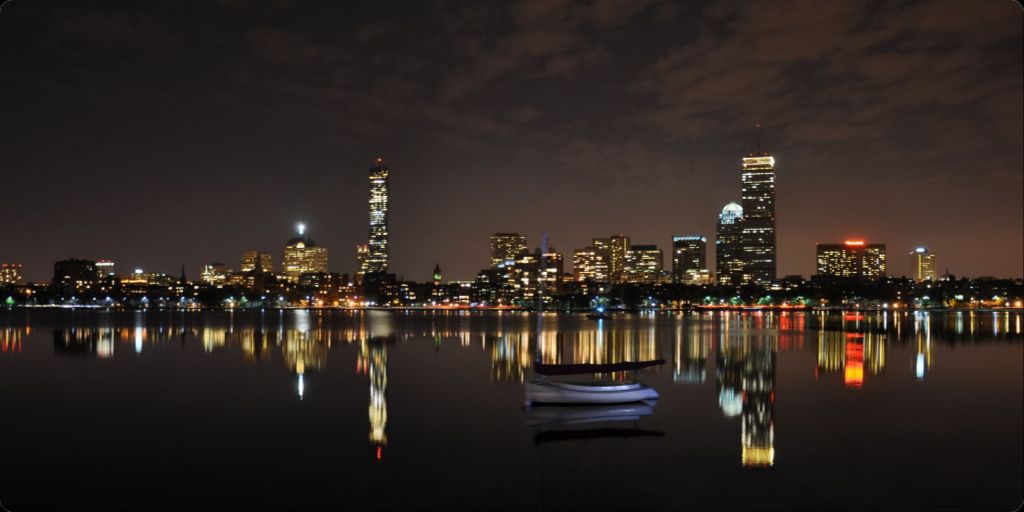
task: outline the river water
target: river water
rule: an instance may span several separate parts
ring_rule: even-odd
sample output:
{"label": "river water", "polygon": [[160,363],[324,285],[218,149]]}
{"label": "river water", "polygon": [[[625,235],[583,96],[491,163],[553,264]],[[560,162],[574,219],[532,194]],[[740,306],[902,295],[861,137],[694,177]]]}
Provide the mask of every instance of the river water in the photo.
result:
{"label": "river water", "polygon": [[[507,312],[381,311],[118,312],[38,309],[0,311],[0,505],[13,512],[43,509],[134,509],[193,510],[211,508],[290,509],[798,509],[1015,508],[1024,496],[1024,343],[1021,312],[720,312],[620,315],[600,322],[577,316]],[[524,406],[524,382],[534,378],[533,363],[598,363],[665,359],[663,366],[600,378],[645,382],[660,393],[658,403],[611,407]]]}

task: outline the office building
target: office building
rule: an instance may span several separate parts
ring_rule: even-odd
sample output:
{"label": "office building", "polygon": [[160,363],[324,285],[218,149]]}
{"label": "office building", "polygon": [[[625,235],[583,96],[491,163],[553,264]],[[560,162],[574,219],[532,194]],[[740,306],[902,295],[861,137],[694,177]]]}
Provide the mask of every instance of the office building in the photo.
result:
{"label": "office building", "polygon": [[113,261],[105,259],[96,260],[97,277],[101,280],[105,279],[112,276],[116,276],[115,269],[115,265]]}
{"label": "office building", "polygon": [[717,223],[715,247],[716,251],[716,271],[718,284],[725,286],[737,286],[745,282],[744,273],[746,266],[743,251],[743,235],[742,231],[743,209],[739,204],[732,202],[723,207]]}
{"label": "office building", "polygon": [[554,247],[550,247],[547,252],[541,255],[541,274],[540,276],[542,288],[549,294],[561,293],[563,289],[564,261],[563,255],[557,251]]}
{"label": "office building", "polygon": [[490,256],[491,268],[496,268],[500,266],[512,264],[528,252],[526,236],[516,233],[496,233],[490,236]]}
{"label": "office building", "polygon": [[369,251],[369,244],[356,244],[356,270],[355,275],[357,284],[361,284],[363,280],[363,276],[366,274],[367,270]]}
{"label": "office building", "polygon": [[219,287],[225,285],[231,272],[231,268],[222,263],[216,262],[210,264],[204,265],[201,275],[201,281],[208,284]]}
{"label": "office building", "polygon": [[573,257],[573,269],[576,281],[585,281],[590,280],[604,283],[609,282],[608,262],[606,258],[606,252],[592,246],[581,249],[574,250]]}
{"label": "office building", "polygon": [[706,260],[706,238],[698,235],[691,236],[674,236],[672,242],[672,281],[678,283],[690,282],[690,275],[700,275],[700,271],[707,269]]}
{"label": "office building", "polygon": [[377,158],[375,167],[370,168],[369,173],[370,194],[369,203],[369,230],[368,253],[366,259],[366,273],[384,273],[388,271],[389,259],[388,210],[389,202],[389,168],[382,164],[382,158]]}
{"label": "office building", "polygon": [[297,228],[297,237],[291,239],[287,242],[283,252],[282,267],[283,272],[291,282],[296,282],[302,273],[328,273],[328,253],[326,248],[318,247],[312,239],[305,236],[305,226],[300,223]]}
{"label": "office building", "polygon": [[610,236],[606,238],[594,238],[592,246],[603,254],[608,266],[608,280],[604,282],[619,283],[626,282],[627,279],[625,269],[627,253],[630,247],[630,237],[619,234]]}
{"label": "office building", "polygon": [[251,250],[243,253],[240,272],[256,272],[261,273],[273,271],[272,257],[269,253]]}
{"label": "office building", "polygon": [[885,244],[867,244],[861,240],[848,240],[841,244],[817,244],[817,275],[825,277],[856,278],[878,278],[886,275],[886,257]]}
{"label": "office building", "polygon": [[654,245],[632,245],[627,252],[623,271],[627,283],[655,283],[661,280],[663,268],[663,252]]}
{"label": "office building", "polygon": [[51,284],[54,291],[62,295],[72,295],[87,292],[93,288],[97,280],[97,273],[94,261],[81,259],[69,259],[55,262],[53,279]]}
{"label": "office building", "polygon": [[741,225],[743,236],[743,254],[745,269],[744,274],[749,274],[751,281],[757,284],[765,284],[776,280],[775,184],[775,159],[766,153],[759,152],[743,159],[742,168],[742,203],[743,221]]}
{"label": "office building", "polygon": [[18,285],[22,284],[23,278],[23,268],[21,263],[4,263],[0,265],[0,285]]}
{"label": "office building", "polygon": [[912,267],[914,279],[919,282],[928,281],[933,281],[937,279],[935,254],[928,251],[927,247],[918,247],[910,254],[912,259]]}

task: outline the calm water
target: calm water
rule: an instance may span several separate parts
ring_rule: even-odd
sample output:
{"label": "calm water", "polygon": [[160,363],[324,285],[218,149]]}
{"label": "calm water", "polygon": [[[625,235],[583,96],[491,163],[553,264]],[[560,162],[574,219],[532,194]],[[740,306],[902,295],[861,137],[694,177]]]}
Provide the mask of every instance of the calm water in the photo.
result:
{"label": "calm water", "polygon": [[[1024,497],[1024,360],[1021,313],[715,313],[623,316],[599,323],[579,317],[511,313],[331,312],[151,313],[33,310],[0,312],[0,500],[12,512],[40,509],[132,509],[190,510],[215,507],[289,508],[564,509],[988,508],[1010,510]],[[598,421],[610,411],[591,408],[523,407],[523,379],[531,379],[534,358],[547,362],[607,362],[664,358],[667,364],[634,375],[662,394],[655,407],[633,406],[620,421]]]}

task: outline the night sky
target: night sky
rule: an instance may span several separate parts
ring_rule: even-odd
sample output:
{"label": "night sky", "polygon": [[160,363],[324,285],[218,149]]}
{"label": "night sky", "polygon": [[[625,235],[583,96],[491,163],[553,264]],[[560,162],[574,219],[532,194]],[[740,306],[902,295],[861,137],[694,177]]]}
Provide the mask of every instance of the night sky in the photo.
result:
{"label": "night sky", "polygon": [[923,244],[938,254],[939,272],[1016,277],[1024,275],[1024,101],[1021,8],[1012,1],[651,3],[639,1],[542,2],[62,2],[12,0],[0,11],[0,262],[22,262],[27,280],[49,280],[54,260],[70,257],[113,258],[122,274],[135,267],[177,274],[183,262],[194,279],[203,264],[219,260],[237,268],[242,250],[272,251],[276,265],[297,221],[318,244],[329,248],[331,270],[350,273],[355,269],[354,245],[367,240],[367,170],[379,154],[391,168],[391,271],[410,279],[425,280],[438,262],[448,279],[468,279],[488,264],[488,234],[499,231],[523,232],[536,247],[543,231],[566,257],[594,237],[625,232],[638,244],[658,244],[667,254],[674,234],[712,235],[721,206],[740,199],[740,160],[756,146],[755,122],[762,122],[763,147],[777,157],[778,275],[814,273],[815,242],[835,242],[854,236],[888,245],[890,275],[910,274],[909,250]]}

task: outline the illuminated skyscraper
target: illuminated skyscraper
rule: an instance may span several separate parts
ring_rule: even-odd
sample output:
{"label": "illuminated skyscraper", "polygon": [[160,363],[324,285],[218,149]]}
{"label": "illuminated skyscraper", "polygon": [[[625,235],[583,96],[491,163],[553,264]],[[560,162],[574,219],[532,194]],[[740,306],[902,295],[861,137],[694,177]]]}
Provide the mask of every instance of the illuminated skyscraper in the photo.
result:
{"label": "illuminated skyscraper", "polygon": [[313,272],[324,273],[328,272],[328,253],[326,248],[318,247],[312,239],[304,236],[305,226],[300,222],[297,227],[298,236],[289,240],[286,244],[283,255],[283,272],[291,281],[297,281],[301,273]]}
{"label": "illuminated skyscraper", "polygon": [[923,247],[918,247],[911,253],[913,274],[915,281],[922,282],[928,280],[936,280],[937,276],[936,271],[935,254],[929,252],[927,248]]}
{"label": "illuminated skyscraper", "polygon": [[752,282],[762,284],[776,280],[775,185],[775,159],[766,153],[758,153],[743,159],[742,170],[742,210],[744,215],[742,224],[744,261],[746,270],[744,274],[750,274]]}
{"label": "illuminated skyscraper", "polygon": [[250,250],[243,253],[240,272],[250,272],[254,271],[263,272],[273,272],[272,256],[268,253]]}
{"label": "illuminated skyscraper", "polygon": [[366,273],[384,273],[388,271],[389,255],[388,216],[389,188],[389,168],[382,164],[382,158],[377,158],[375,167],[370,168],[369,172],[370,194],[369,203],[370,221],[368,245],[369,249],[366,261]]}
{"label": "illuminated skyscraper", "polygon": [[516,233],[496,233],[490,236],[490,252],[491,268],[497,268],[498,266],[509,265],[528,253],[527,240],[526,236]]}
{"label": "illuminated skyscraper", "polygon": [[706,237],[697,235],[693,236],[673,236],[672,263],[672,280],[677,283],[694,281],[694,276],[698,276],[700,271],[707,269],[706,260]]}
{"label": "illuminated skyscraper", "polygon": [[593,239],[593,247],[602,253],[608,266],[608,282],[617,283],[621,283],[627,280],[625,269],[627,253],[630,247],[630,237],[620,234],[610,236],[606,238],[597,238]]}
{"label": "illuminated skyscraper", "polygon": [[716,256],[717,281],[720,285],[731,286],[736,286],[744,282],[744,271],[746,267],[743,252],[743,235],[742,231],[743,209],[738,203],[729,203],[723,208],[718,220],[715,244]]}
{"label": "illuminated skyscraper", "polygon": [[21,284],[23,279],[22,274],[22,264],[16,263],[4,263],[0,265],[0,285],[17,285]]}
{"label": "illuminated skyscraper", "polygon": [[625,278],[627,282],[634,283],[650,283],[657,282],[661,279],[661,275],[663,268],[663,252],[654,245],[632,245],[626,255],[624,269]]}
{"label": "illuminated skyscraper", "polygon": [[886,257],[885,244],[866,244],[861,240],[850,240],[840,244],[817,244],[817,274],[821,276],[851,278],[849,277],[870,278],[878,278],[886,275]]}
{"label": "illuminated skyscraper", "polygon": [[593,280],[593,281],[605,283],[609,282],[608,264],[605,252],[592,246],[581,249],[574,250],[573,259],[573,271],[577,281]]}

